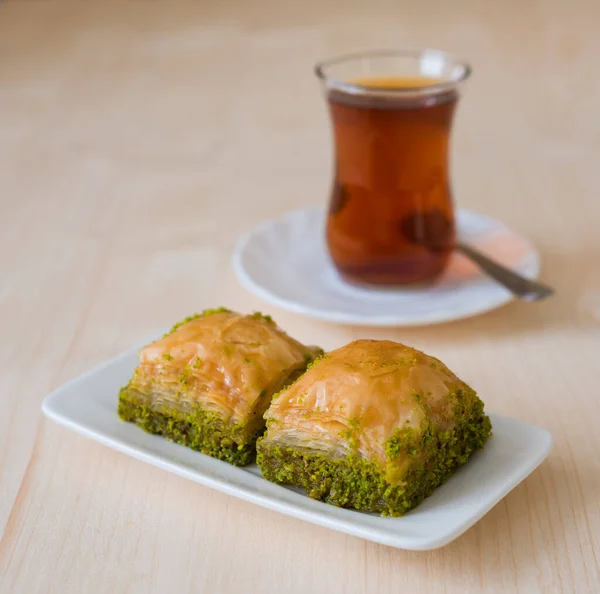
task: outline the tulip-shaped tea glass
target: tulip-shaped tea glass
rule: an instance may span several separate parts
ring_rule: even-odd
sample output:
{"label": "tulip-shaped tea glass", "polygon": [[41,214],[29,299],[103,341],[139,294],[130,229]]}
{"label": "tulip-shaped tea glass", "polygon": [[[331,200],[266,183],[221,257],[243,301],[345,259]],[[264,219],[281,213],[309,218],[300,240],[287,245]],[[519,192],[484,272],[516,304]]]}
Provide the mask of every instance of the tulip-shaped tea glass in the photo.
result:
{"label": "tulip-shaped tea glass", "polygon": [[405,285],[432,281],[444,271],[454,245],[455,227],[449,172],[449,144],[452,121],[462,84],[470,76],[470,66],[445,53],[433,50],[418,51],[370,52],[345,56],[316,65],[316,74],[321,79],[328,101],[334,137],[335,169],[326,228],[328,250],[335,266],[343,278],[352,283],[383,285]]}

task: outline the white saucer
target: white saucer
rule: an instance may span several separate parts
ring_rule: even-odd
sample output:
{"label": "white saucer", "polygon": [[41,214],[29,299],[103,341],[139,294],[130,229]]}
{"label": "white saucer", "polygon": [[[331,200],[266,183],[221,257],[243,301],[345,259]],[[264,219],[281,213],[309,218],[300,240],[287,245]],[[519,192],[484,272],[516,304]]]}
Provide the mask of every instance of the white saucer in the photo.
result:
{"label": "white saucer", "polygon": [[[239,239],[232,258],[234,270],[244,286],[265,300],[290,311],[326,321],[371,326],[413,326],[440,323],[481,314],[505,304],[513,299],[510,292],[486,276],[462,255],[455,253],[445,274],[433,285],[427,288],[375,289],[358,287],[347,284],[339,277],[330,260],[325,245],[324,230],[325,216],[321,208],[293,212],[278,220],[266,222]],[[538,252],[527,240],[498,221],[472,211],[459,210],[457,214],[458,233],[461,240],[529,278],[536,278],[540,268]]]}

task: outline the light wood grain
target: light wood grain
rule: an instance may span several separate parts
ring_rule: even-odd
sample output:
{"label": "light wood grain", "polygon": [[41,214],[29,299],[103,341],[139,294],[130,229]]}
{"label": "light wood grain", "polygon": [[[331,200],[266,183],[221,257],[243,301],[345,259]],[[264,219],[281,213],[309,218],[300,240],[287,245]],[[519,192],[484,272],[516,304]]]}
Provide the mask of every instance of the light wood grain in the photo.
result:
{"label": "light wood grain", "polygon": [[[280,2],[273,0],[179,2],[153,1],[68,2],[24,0],[0,5],[0,312],[3,338],[0,347],[0,592],[293,592],[447,592],[600,592],[600,409],[600,258],[599,105],[600,5],[591,1],[417,2]],[[547,426],[557,443],[548,461],[457,542],[433,553],[409,553],[371,544],[254,507],[114,453],[41,419],[38,409],[46,392],[190,312],[220,303],[244,310],[265,309],[297,338],[333,348],[357,336],[391,337],[438,355],[479,390],[489,409]],[[368,329],[321,324],[270,308],[238,287],[228,261],[236,235],[262,220],[302,206],[323,203],[328,190],[331,158],[328,120],[311,68],[317,59],[360,48],[439,46],[472,59],[475,73],[457,116],[454,140],[454,184],[458,203],[499,217],[529,236],[543,251],[544,278],[557,287],[558,297],[538,305],[515,304],[473,320],[421,329]]]}

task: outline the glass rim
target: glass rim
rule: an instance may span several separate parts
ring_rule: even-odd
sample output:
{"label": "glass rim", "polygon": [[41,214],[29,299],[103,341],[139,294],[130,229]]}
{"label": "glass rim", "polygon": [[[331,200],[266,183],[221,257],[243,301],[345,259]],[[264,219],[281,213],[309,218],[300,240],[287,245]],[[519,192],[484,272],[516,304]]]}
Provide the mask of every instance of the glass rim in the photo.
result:
{"label": "glass rim", "polygon": [[[472,72],[470,64],[448,52],[431,48],[422,49],[380,50],[370,50],[343,54],[317,63],[314,67],[314,73],[320,80],[329,84],[340,90],[354,94],[374,92],[395,95],[422,93],[431,93],[442,92],[454,87],[468,79]],[[392,57],[405,58],[419,58],[429,53],[437,55],[463,68],[460,76],[429,85],[412,87],[376,87],[340,80],[333,76],[329,76],[326,72],[329,67],[364,58]]]}

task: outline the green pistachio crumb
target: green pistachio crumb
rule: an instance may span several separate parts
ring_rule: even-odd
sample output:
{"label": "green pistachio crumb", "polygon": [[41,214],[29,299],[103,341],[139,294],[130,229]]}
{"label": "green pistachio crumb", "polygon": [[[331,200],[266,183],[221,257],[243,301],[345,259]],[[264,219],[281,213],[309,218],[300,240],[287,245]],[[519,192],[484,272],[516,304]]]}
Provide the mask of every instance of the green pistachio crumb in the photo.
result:
{"label": "green pistachio crumb", "polygon": [[223,307],[212,309],[207,309],[200,313],[195,313],[185,318],[181,321],[175,324],[171,329],[165,336],[171,334],[183,325],[200,317],[204,317],[215,314],[220,313],[231,313],[231,310]]}
{"label": "green pistachio crumb", "polygon": [[360,418],[353,418],[348,421],[349,424],[352,429],[357,430],[359,427],[361,422]]}
{"label": "green pistachio crumb", "polygon": [[269,324],[275,325],[274,321],[270,315],[265,315],[258,311],[254,311],[250,316],[252,319],[260,321],[261,320]]}
{"label": "green pistachio crumb", "polygon": [[232,313],[232,310],[222,306],[219,307],[210,309],[206,309],[202,311],[201,316],[204,317],[220,313]]}
{"label": "green pistachio crumb", "polygon": [[419,404],[423,404],[423,396],[414,390],[413,391],[412,389],[411,394]]}
{"label": "green pistachio crumb", "polygon": [[191,374],[191,369],[189,365],[186,365],[182,371],[179,377],[179,382],[183,385],[188,385]]}
{"label": "green pistachio crumb", "polygon": [[321,361],[328,357],[328,353],[325,353],[321,355],[316,357],[311,361],[307,364],[307,369],[306,367],[307,372],[309,370]]}
{"label": "green pistachio crumb", "polygon": [[170,440],[237,466],[245,466],[255,459],[255,441],[264,429],[250,431],[240,424],[232,425],[227,423],[214,413],[198,407],[186,413],[171,409],[156,410],[148,406],[139,393],[128,385],[120,391],[118,414],[122,420],[134,423],[146,432],[161,435]]}

